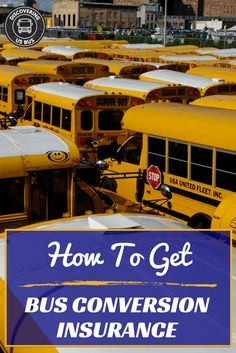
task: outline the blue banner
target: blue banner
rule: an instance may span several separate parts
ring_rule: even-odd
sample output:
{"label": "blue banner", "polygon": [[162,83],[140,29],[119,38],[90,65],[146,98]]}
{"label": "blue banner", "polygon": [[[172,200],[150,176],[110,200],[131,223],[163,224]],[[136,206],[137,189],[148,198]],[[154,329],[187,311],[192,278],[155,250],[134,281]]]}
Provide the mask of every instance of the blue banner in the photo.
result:
{"label": "blue banner", "polygon": [[145,231],[141,230],[103,231],[14,231],[7,231],[7,345],[205,345],[231,345],[230,329],[230,231]]}

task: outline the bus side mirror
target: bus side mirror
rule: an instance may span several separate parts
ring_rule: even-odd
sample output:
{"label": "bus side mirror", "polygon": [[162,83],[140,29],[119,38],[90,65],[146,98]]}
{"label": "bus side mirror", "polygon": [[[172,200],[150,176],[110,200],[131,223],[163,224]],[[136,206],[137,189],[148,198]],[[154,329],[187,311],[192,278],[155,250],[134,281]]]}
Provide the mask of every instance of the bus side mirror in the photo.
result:
{"label": "bus side mirror", "polygon": [[109,165],[106,161],[100,160],[99,159],[96,163],[96,167],[101,171],[103,171],[107,169],[108,169]]}
{"label": "bus side mirror", "polygon": [[21,118],[21,116],[22,118],[24,114],[24,110],[23,107],[19,104],[18,103],[17,110],[14,112],[10,113],[8,117],[10,124],[10,126],[16,126],[17,124],[17,120]]}
{"label": "bus side mirror", "polygon": [[8,119],[9,117],[10,126],[16,126],[17,124],[17,120],[14,116],[10,115],[9,115]]}
{"label": "bus side mirror", "polygon": [[169,200],[172,198],[172,194],[170,188],[165,184],[163,184],[160,186],[160,190],[161,194]]}

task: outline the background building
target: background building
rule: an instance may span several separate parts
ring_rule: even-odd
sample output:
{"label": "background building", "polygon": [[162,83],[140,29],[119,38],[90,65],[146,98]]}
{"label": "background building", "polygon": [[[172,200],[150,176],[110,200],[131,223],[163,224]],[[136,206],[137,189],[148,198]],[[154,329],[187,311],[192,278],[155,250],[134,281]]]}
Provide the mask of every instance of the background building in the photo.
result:
{"label": "background building", "polygon": [[163,15],[162,10],[160,3],[152,3],[150,4],[144,4],[139,7],[137,13],[137,27],[141,28],[154,29],[158,27],[158,20],[159,16]]}
{"label": "background building", "polygon": [[204,1],[204,8],[203,15],[206,16],[217,17],[221,17],[225,18],[226,17],[231,18],[236,17],[236,1],[234,0],[206,0],[208,1]]}
{"label": "background building", "polygon": [[[172,15],[193,16],[218,17],[231,18],[236,17],[236,0],[168,0],[168,15]],[[163,7],[165,0],[160,0]]]}
{"label": "background building", "polygon": [[[164,27],[164,4],[159,0],[150,0],[150,4],[144,4],[139,7],[137,13],[137,26],[140,28],[145,28],[151,30],[156,30],[156,33],[157,32]],[[180,16],[168,16],[167,19],[167,27],[173,27],[171,28],[181,29],[185,28],[185,20],[183,16],[179,15]]]}
{"label": "background building", "polygon": [[113,4],[120,5],[138,6],[140,6],[144,4],[147,4],[152,1],[148,0],[113,0]]}
{"label": "background building", "polygon": [[[176,15],[176,16],[180,15],[185,16],[201,16],[203,11],[203,1],[205,0],[168,0],[168,15]],[[164,0],[161,0],[161,1],[164,7]],[[208,3],[209,0],[207,0]]]}
{"label": "background building", "polygon": [[[100,25],[104,30],[129,29],[135,26],[152,30],[158,28],[163,28],[163,16],[165,8],[165,0],[70,0],[57,0],[52,6],[53,25],[62,28],[74,29],[78,28],[89,29],[95,29]],[[236,8],[235,4],[236,0],[167,0],[168,9],[167,10],[167,28],[185,29],[196,28],[198,21],[209,21],[219,19],[227,29],[234,24],[236,17]]]}
{"label": "background building", "polygon": [[113,4],[113,0],[80,0],[80,3],[98,3],[102,4],[100,3],[107,4]]}
{"label": "background building", "polygon": [[116,5],[109,2],[102,1],[102,2],[94,1],[64,0],[55,1],[52,6],[53,26],[58,26],[68,28],[91,28],[95,29],[99,24],[104,29],[109,30],[113,30],[117,28],[133,28],[136,24],[137,7],[126,5]]}

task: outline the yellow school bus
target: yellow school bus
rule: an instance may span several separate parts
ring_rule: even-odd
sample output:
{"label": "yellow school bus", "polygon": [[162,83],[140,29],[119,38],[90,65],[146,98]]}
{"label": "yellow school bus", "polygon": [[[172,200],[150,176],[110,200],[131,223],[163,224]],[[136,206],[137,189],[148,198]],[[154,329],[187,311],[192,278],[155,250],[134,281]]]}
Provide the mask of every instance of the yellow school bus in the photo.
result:
{"label": "yellow school bus", "polygon": [[[75,41],[69,38],[67,38],[43,37],[39,42],[31,46],[30,45],[30,49],[41,51],[45,46],[58,45],[68,46],[75,42]],[[5,43],[3,46],[4,49],[21,49],[21,47],[9,42],[10,43]]]}
{"label": "yellow school bus", "polygon": [[[121,60],[125,60],[123,54],[124,50],[122,49],[102,48],[104,49],[93,48],[92,51],[94,53],[98,54],[98,58],[103,59],[114,60],[112,59]],[[95,58],[96,58],[95,54],[94,56],[91,56]],[[101,57],[104,55],[105,55],[105,57]],[[121,53],[120,55],[118,54]]]}
{"label": "yellow school bus", "polygon": [[[202,66],[215,66],[217,63],[218,67],[220,67],[221,61],[212,56],[188,55],[184,55],[168,56],[164,55],[160,57],[160,63],[171,64],[171,63],[175,63],[178,65],[182,64],[186,66],[187,67],[185,71],[182,72],[185,72],[191,68]],[[177,70],[175,71],[179,71],[181,70]]]}
{"label": "yellow school bus", "polygon": [[4,64],[9,65],[16,66],[18,63],[25,60],[28,60],[20,57],[11,56],[7,55],[2,55],[1,58],[3,58],[5,62],[4,63]]}
{"label": "yellow school bus", "polygon": [[214,57],[209,55],[208,56],[192,55],[170,55],[172,56],[166,55],[162,55],[160,58],[160,62],[166,63],[173,62],[179,63],[184,62],[189,62],[196,61],[201,63],[202,62],[210,62],[210,63],[219,61]]}
{"label": "yellow school bus", "polygon": [[213,67],[196,67],[198,68],[193,68],[187,71],[187,73],[196,75],[200,75],[204,77],[213,78],[219,78],[232,82],[236,83],[236,70],[234,69],[229,68]]}
{"label": "yellow school bus", "polygon": [[206,60],[202,60],[200,61],[191,61],[189,64],[189,69],[200,67],[204,67],[207,66],[219,68],[231,68],[231,65],[228,61],[224,60],[212,60],[214,61],[209,60],[205,61]]}
{"label": "yellow school bus", "polygon": [[3,45],[3,49],[20,49],[20,47],[8,41],[9,42],[4,43]]}
{"label": "yellow school bus", "polygon": [[104,190],[99,187],[99,175],[93,167],[85,164],[77,146],[70,140],[49,130],[30,126],[16,126],[0,132],[1,153],[0,186],[1,195],[0,210],[0,231],[9,228],[14,228],[32,223],[79,215],[87,213],[124,212],[138,212],[138,208],[130,201],[110,191]]}
{"label": "yellow school bus", "polygon": [[219,49],[215,47],[199,47],[201,48],[197,48],[195,51],[197,54],[202,55],[207,55],[212,53],[214,51]]}
{"label": "yellow school bus", "polygon": [[85,63],[91,63],[104,65],[108,66],[110,75],[114,75],[123,77],[132,78],[138,78],[140,74],[150,71],[154,70],[157,68],[153,65],[149,65],[148,63],[133,63],[125,61],[115,60],[103,60],[91,58],[86,58],[88,59],[80,59],[76,60],[76,62]]}
{"label": "yellow school bus", "polygon": [[[92,51],[93,55],[91,57],[109,60],[114,60],[112,59],[121,60],[126,60],[124,54],[124,50],[118,49],[113,49],[109,48],[99,49],[93,48]],[[126,52],[127,54],[127,51]]]}
{"label": "yellow school bus", "polygon": [[[92,49],[101,48],[109,48],[115,43],[126,44],[129,42],[126,40],[121,40],[101,39],[92,39],[88,40],[74,40],[72,44],[80,48]],[[90,34],[93,36],[93,33]],[[95,35],[97,35],[96,32]]]}
{"label": "yellow school bus", "polygon": [[226,60],[228,61],[223,61],[225,62],[230,66],[224,66],[227,67],[234,69],[236,68],[236,60]]}
{"label": "yellow school bus", "polygon": [[[143,198],[144,205],[184,221],[194,228],[207,228],[220,226],[220,219],[228,209],[232,218],[232,229],[234,228],[234,237],[236,241],[235,223],[236,187],[236,146],[235,133],[236,125],[235,112],[231,110],[209,108],[171,103],[149,103],[128,110],[125,114],[123,120],[123,128],[134,132],[118,150],[114,157],[109,160],[109,177],[113,178],[112,173],[119,173],[143,171],[149,183],[145,187]],[[121,178],[116,180],[118,185],[117,192],[135,201],[136,185],[133,179]],[[160,190],[163,183],[168,193],[172,192],[171,209],[166,202],[161,207],[156,202],[162,198]]]}
{"label": "yellow school bus", "polygon": [[202,96],[217,94],[229,94],[236,95],[236,84],[231,81],[226,81],[223,79],[211,78],[185,73],[169,70],[157,70],[149,72],[140,75],[140,80],[155,82],[165,82],[175,84],[187,85],[196,88],[200,90]]}
{"label": "yellow school bus", "polygon": [[[106,49],[94,49],[95,52],[103,53],[107,53],[109,55],[110,59],[117,60],[129,60],[129,55],[133,54],[137,54],[146,53],[146,50],[145,51],[141,51],[137,49],[115,49],[110,48]],[[148,54],[149,52],[149,51],[147,52]]]}
{"label": "yellow school bus", "polygon": [[100,144],[97,151],[100,157],[106,153],[110,154],[110,142],[122,143],[126,137],[127,132],[122,129],[121,122],[124,112],[131,107],[140,104],[145,103],[143,99],[138,98],[128,95],[110,94],[106,92],[61,82],[62,83],[53,83],[41,84],[30,87],[27,91],[27,96],[32,102],[24,117],[26,123],[36,124],[37,126],[49,128],[59,133],[68,137],[87,153],[92,153],[91,158],[96,153],[89,147]]}
{"label": "yellow school bus", "polygon": [[10,56],[14,56],[19,58],[31,60],[29,59],[36,59],[55,60],[70,60],[63,55],[47,53],[43,53],[43,52],[30,49],[5,49],[1,51],[2,56],[3,55]]}
{"label": "yellow school bus", "polygon": [[[43,220],[47,220],[61,217],[64,212],[73,213],[72,206],[68,192],[70,191],[72,180],[74,174],[73,170],[79,165],[79,155],[78,148],[70,140],[52,133],[44,129],[39,129],[32,126],[26,126],[24,127],[12,127],[6,130],[0,130],[1,155],[0,182],[1,197],[0,208],[0,229],[13,228],[28,224],[32,222]],[[54,198],[58,199],[54,205]],[[58,205],[60,196],[61,200]]]}
{"label": "yellow school bus", "polygon": [[232,95],[210,95],[212,96],[208,96],[197,99],[189,104],[193,105],[208,107],[219,108],[236,110],[236,96]]}
{"label": "yellow school bus", "polygon": [[[138,50],[134,51],[136,52],[132,52],[126,51],[126,56],[125,60],[143,62],[160,62],[160,57],[166,54],[165,52],[158,52],[150,51],[144,50],[146,51]],[[173,53],[168,53],[168,55],[172,55],[175,56],[175,54]]]}
{"label": "yellow school bus", "polygon": [[200,97],[200,91],[197,89],[191,87],[178,85],[173,85],[162,83],[146,82],[138,80],[122,78],[118,77],[106,77],[104,78],[99,78],[85,83],[85,86],[89,88],[100,89],[107,91],[111,93],[117,93],[125,95],[132,95],[145,100],[145,102],[169,101],[174,102],[188,103]]}
{"label": "yellow school bus", "polygon": [[186,72],[189,68],[189,63],[183,62],[178,63],[174,62],[169,63],[153,62],[147,62],[151,65],[155,66],[157,68],[155,69],[163,70],[161,69],[177,71],[182,72]]}
{"label": "yellow school bus", "polygon": [[160,44],[156,44],[140,43],[129,43],[127,44],[116,44],[112,45],[112,48],[116,49],[124,49],[133,50],[137,49],[146,50],[152,49],[150,50],[160,50],[164,46]]}
{"label": "yellow school bus", "polygon": [[218,59],[228,60],[229,59],[231,60],[236,59],[236,50],[235,48],[232,48],[228,49],[222,49],[212,50],[211,55],[216,57]]}
{"label": "yellow school bus", "polygon": [[90,57],[92,57],[104,59],[109,59],[109,55],[105,52],[103,52],[95,51],[91,49],[87,49],[79,48],[75,46],[51,45],[43,48],[42,51],[44,54],[49,53],[47,54],[60,55],[65,57],[69,60],[73,60],[81,58]]}
{"label": "yellow school bus", "polygon": [[[29,86],[40,83],[65,81],[61,76],[53,74],[47,74],[41,71],[41,72],[34,71],[12,66],[2,65],[0,68],[0,112],[1,118],[9,114],[16,112],[18,108],[25,109],[28,103],[25,97],[25,91]],[[5,124],[4,123],[5,118],[1,119],[1,124]]]}
{"label": "yellow school bus", "polygon": [[[146,49],[142,50],[138,49],[113,49],[110,48],[106,49],[95,49],[92,51],[99,53],[104,53],[108,54],[109,58],[115,60],[135,61],[140,62],[149,62],[153,60],[150,59],[155,58],[153,59],[154,63],[159,61],[159,56],[163,55],[166,53],[164,52],[157,52],[150,50]],[[170,53],[170,55],[175,55],[174,53]]]}
{"label": "yellow school bus", "polygon": [[42,50],[44,47],[49,46],[55,45],[68,46],[75,45],[73,44],[77,42],[76,41],[70,38],[51,38],[47,37],[49,38],[44,37],[44,38],[34,45],[30,47],[31,49],[36,50]]}
{"label": "yellow school bus", "polygon": [[107,76],[109,75],[109,71],[108,66],[103,64],[86,62],[87,61],[81,62],[76,61],[71,62],[65,61],[29,60],[31,61],[25,61],[18,64],[19,67],[36,71],[44,72],[50,74],[55,74],[59,75],[63,77],[65,81],[76,84],[82,84],[87,81],[96,78]]}
{"label": "yellow school bus", "polygon": [[159,51],[161,51],[177,53],[186,54],[191,53],[195,53],[199,48],[198,46],[194,45],[178,45],[176,46],[169,46],[156,49],[154,50]]}

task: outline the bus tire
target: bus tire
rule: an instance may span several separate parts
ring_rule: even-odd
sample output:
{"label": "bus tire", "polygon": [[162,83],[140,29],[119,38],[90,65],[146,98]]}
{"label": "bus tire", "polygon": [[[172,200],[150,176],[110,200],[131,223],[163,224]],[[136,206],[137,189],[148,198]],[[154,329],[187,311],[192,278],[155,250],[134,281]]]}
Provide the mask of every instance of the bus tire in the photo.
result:
{"label": "bus tire", "polygon": [[204,213],[197,213],[193,215],[188,222],[188,226],[195,229],[209,229],[211,228],[211,224],[212,218],[208,215]]}

